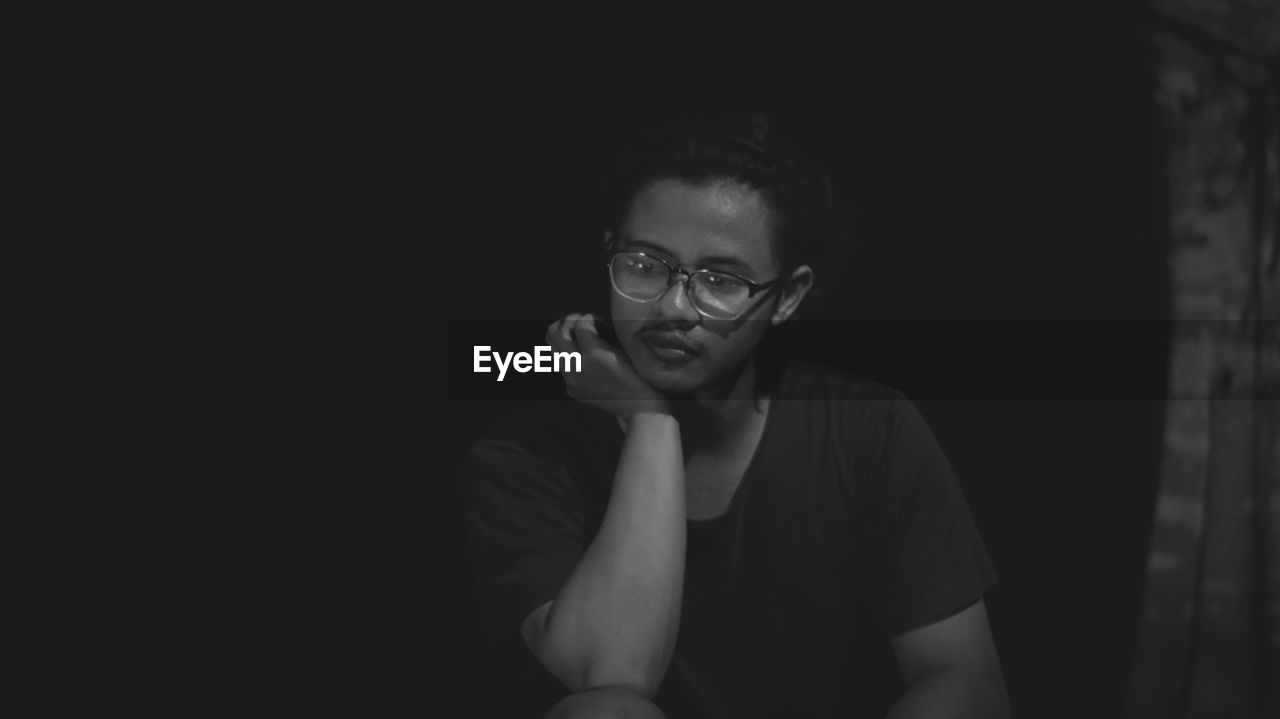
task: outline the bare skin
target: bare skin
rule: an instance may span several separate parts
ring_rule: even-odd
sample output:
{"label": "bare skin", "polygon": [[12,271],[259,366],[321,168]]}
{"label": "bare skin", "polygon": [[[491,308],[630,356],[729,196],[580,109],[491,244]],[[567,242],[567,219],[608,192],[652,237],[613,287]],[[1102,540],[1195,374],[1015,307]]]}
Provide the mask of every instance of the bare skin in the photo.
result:
{"label": "bare skin", "polygon": [[605,688],[584,691],[570,695],[559,702],[545,715],[546,719],[666,719],[660,709],[645,697],[636,693],[619,689]]}

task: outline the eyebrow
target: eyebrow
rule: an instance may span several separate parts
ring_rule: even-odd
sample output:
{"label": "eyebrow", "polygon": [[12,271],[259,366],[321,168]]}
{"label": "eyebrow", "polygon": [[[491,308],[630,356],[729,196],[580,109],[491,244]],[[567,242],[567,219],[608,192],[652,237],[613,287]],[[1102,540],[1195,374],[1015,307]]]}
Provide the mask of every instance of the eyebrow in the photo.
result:
{"label": "eyebrow", "polygon": [[[752,268],[739,258],[726,255],[714,255],[699,258],[699,262],[695,269],[721,269],[730,270],[747,278],[753,277],[755,273]],[[618,235],[622,245],[653,251],[674,259],[674,253],[661,245],[653,242],[634,238],[624,235]]]}

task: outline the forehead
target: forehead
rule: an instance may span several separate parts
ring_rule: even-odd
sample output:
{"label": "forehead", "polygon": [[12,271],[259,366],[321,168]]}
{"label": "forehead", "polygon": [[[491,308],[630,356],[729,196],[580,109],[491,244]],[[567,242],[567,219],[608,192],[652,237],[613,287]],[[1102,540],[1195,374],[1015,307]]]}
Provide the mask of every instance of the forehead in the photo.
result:
{"label": "forehead", "polygon": [[677,180],[663,180],[648,184],[637,193],[619,229],[624,237],[663,248],[684,264],[695,265],[708,258],[731,257],[761,273],[769,272],[776,264],[773,248],[769,206],[760,192],[739,182],[723,180],[702,184],[692,184]]}

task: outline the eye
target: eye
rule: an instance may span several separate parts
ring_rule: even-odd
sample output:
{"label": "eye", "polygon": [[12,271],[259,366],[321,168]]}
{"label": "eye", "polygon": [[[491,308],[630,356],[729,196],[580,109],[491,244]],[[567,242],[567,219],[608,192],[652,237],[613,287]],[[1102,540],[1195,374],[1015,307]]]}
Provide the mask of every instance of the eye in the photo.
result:
{"label": "eye", "polygon": [[733,292],[738,291],[746,287],[746,284],[741,280],[732,276],[718,273],[704,273],[703,278],[707,287],[718,292]]}
{"label": "eye", "polygon": [[655,263],[641,256],[628,256],[624,258],[624,267],[629,271],[644,274],[650,273],[654,271],[656,267]]}

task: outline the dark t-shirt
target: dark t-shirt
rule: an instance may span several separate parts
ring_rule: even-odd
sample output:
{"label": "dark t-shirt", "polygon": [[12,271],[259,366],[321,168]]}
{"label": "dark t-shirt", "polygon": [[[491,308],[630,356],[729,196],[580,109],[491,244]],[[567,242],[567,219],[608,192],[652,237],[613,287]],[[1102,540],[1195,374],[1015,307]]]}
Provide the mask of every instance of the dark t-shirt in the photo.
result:
{"label": "dark t-shirt", "polygon": [[[979,600],[996,576],[947,460],[919,413],[901,393],[881,385],[807,363],[787,369],[774,393],[761,441],[725,513],[715,519],[688,522],[685,579],[680,629],[674,656],[655,701],[670,717],[855,716],[858,711],[884,712],[904,689],[888,643],[890,637],[948,616]],[[466,463],[467,517],[479,594],[493,640],[522,657],[511,659],[533,678],[541,672],[544,692],[528,715],[539,716],[565,687],[552,686],[518,635],[521,622],[538,606],[554,599],[601,524],[623,439],[614,417],[579,402],[550,402],[514,416],[473,448]]]}

